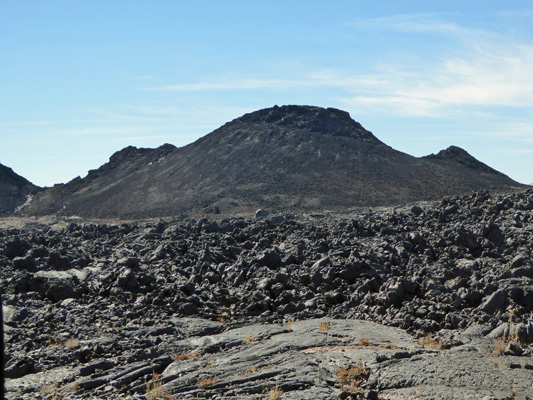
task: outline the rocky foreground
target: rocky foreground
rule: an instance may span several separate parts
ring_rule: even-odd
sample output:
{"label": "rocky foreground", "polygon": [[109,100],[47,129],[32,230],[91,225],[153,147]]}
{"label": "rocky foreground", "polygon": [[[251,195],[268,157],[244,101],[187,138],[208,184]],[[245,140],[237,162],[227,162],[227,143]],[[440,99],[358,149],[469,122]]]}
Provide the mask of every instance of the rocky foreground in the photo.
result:
{"label": "rocky foreground", "polygon": [[15,399],[347,399],[533,399],[533,190],[506,195],[491,195],[486,192],[401,208],[365,209],[340,214],[282,215],[260,213],[254,218],[245,218],[106,223],[91,223],[74,220],[44,224],[32,219],[14,229],[12,220],[0,231],[0,260],[6,336],[6,386],[8,398]]}

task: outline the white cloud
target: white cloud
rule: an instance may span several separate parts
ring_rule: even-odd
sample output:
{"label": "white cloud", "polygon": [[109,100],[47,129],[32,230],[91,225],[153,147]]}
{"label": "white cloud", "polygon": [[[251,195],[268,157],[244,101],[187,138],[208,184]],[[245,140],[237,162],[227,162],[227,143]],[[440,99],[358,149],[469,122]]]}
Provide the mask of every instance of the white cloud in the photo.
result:
{"label": "white cloud", "polygon": [[[530,70],[533,63],[533,45],[495,42],[477,42],[473,43],[469,41],[463,48],[452,55],[445,55],[421,65],[392,63],[376,65],[373,74],[355,74],[345,70],[320,70],[303,73],[301,79],[256,79],[248,78],[169,85],[143,89],[153,91],[187,92],[194,91],[250,90],[289,90],[299,88],[334,88],[343,93],[339,97],[342,103],[365,108],[369,113],[373,109],[380,112],[415,116],[446,115],[454,115],[462,112],[463,107],[485,107],[498,106],[531,107],[533,103],[533,75]],[[148,113],[162,112],[171,114],[180,111],[173,109],[154,111],[144,110]]]}
{"label": "white cloud", "polygon": [[239,90],[262,89],[281,89],[305,86],[309,86],[309,83],[303,80],[266,79],[258,79],[246,78],[244,79],[229,79],[217,82],[203,82],[184,84],[178,84],[155,87],[144,88],[140,90],[151,91],[159,91],[182,92],[194,91],[217,90]]}
{"label": "white cloud", "polygon": [[345,98],[341,101],[349,108],[357,108],[359,115],[364,112],[372,114],[381,110],[381,114],[396,114],[406,116],[430,116],[434,114],[438,108],[439,105],[429,99],[420,98],[415,96],[401,95],[378,95],[374,96],[366,95],[359,95],[351,98]]}
{"label": "white cloud", "polygon": [[473,30],[464,28],[457,24],[443,21],[437,18],[437,14],[421,13],[416,14],[403,14],[367,19],[359,19],[349,24],[355,27],[360,28],[387,30],[415,33],[431,33],[451,35],[458,35],[462,36],[473,33]]}
{"label": "white cloud", "polygon": [[533,75],[530,70],[533,63],[533,45],[493,42],[469,44],[453,55],[448,55],[425,65],[415,66],[388,64],[386,73],[377,74],[362,85],[350,85],[351,80],[347,80],[346,88],[358,94],[344,101],[348,104],[363,106],[369,109],[373,106],[380,107],[375,111],[417,116],[422,115],[447,116],[463,112],[465,108],[478,109],[485,107],[508,107],[533,108]]}
{"label": "white cloud", "polygon": [[6,122],[2,122],[0,123],[0,127],[11,127],[30,126],[42,126],[49,125],[54,123],[54,121],[46,120],[34,120],[32,121],[22,121]]}
{"label": "white cloud", "polygon": [[502,153],[510,155],[526,155],[533,154],[533,149],[500,149],[496,152],[498,153]]}
{"label": "white cloud", "polygon": [[425,87],[420,86],[413,92],[419,97],[432,99],[444,104],[457,105],[468,104],[480,106],[528,106],[533,104],[533,76],[531,72],[531,66],[533,62],[533,46],[515,45],[510,45],[505,48],[488,44],[478,49],[474,54],[465,55],[461,58],[457,57],[450,58],[444,62],[442,68],[438,68],[433,72],[438,76],[434,79],[430,73],[423,83]]}

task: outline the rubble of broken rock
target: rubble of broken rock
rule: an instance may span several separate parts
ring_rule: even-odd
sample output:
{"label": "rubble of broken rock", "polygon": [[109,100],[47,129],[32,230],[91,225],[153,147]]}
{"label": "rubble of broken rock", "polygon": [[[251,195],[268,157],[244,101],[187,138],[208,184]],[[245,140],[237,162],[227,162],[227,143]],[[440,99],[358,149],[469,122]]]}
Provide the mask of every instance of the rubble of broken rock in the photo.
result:
{"label": "rubble of broken rock", "polygon": [[8,399],[87,399],[92,398],[175,399],[476,399],[533,398],[533,190],[501,195],[483,193],[394,208],[364,209],[335,213],[284,215],[260,213],[254,218],[187,219],[94,223],[74,219],[54,224],[28,220],[20,226],[0,229],[0,259],[6,346],[5,368]]}

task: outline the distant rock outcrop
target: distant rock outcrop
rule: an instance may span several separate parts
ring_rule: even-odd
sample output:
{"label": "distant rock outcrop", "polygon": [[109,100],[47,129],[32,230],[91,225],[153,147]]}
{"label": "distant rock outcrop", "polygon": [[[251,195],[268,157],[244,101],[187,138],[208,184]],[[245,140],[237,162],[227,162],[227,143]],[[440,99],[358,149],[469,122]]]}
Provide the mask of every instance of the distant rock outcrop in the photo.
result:
{"label": "distant rock outcrop", "polygon": [[38,192],[40,189],[24,178],[17,174],[10,168],[0,164],[0,216],[3,216],[11,214],[20,206],[26,202],[30,196]]}
{"label": "distant rock outcrop", "polygon": [[177,148],[168,144],[155,149],[140,149],[130,146],[113,155],[108,163],[84,177],[48,189],[35,198],[26,211],[33,214],[59,213],[99,217],[152,217],[217,211],[226,214],[255,211],[259,208],[299,210],[341,209],[359,206],[391,205],[419,200],[430,200],[482,189],[503,191],[521,185],[478,161],[462,149],[451,147],[435,155],[416,158],[389,147],[352,119],[348,113],[337,109],[306,106],[277,106],[247,114],[230,122],[188,146]]}

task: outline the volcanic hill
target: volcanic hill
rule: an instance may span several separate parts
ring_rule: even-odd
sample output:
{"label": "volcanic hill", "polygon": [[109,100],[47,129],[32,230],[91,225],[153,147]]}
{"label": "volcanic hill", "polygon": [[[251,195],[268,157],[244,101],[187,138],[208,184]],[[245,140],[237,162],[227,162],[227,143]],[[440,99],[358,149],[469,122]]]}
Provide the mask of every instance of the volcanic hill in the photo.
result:
{"label": "volcanic hill", "polygon": [[17,174],[10,168],[0,164],[0,216],[3,216],[11,214],[15,212],[16,208],[25,202],[28,198],[30,196],[38,192],[39,188],[24,178]]}
{"label": "volcanic hill", "polygon": [[482,189],[504,191],[521,185],[470,156],[466,151],[453,146],[434,155],[417,158],[393,149],[382,142],[352,119],[348,113],[337,109],[308,106],[276,106],[247,114],[228,123],[190,145],[180,148],[167,144],[155,149],[142,149],[130,146],[114,154],[107,163],[82,178],[46,189],[33,199],[25,209],[27,214],[60,214],[99,217],[151,217],[212,212],[233,213],[253,211],[259,207],[275,209],[298,210],[343,209],[352,207],[389,205],[421,200],[430,200]]}

